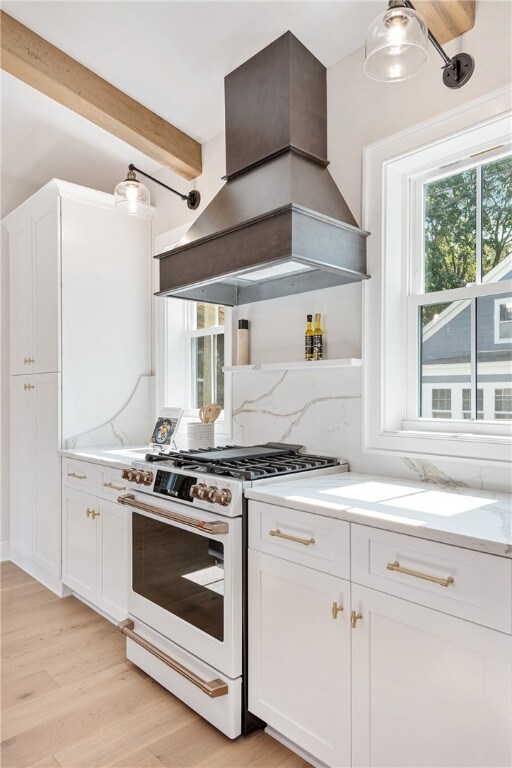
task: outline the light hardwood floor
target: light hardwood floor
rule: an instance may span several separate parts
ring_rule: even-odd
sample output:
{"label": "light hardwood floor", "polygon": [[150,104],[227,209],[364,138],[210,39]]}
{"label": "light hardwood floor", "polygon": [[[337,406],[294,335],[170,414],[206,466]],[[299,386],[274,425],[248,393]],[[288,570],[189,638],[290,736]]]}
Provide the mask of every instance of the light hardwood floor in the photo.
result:
{"label": "light hardwood floor", "polygon": [[116,768],[259,768],[306,768],[309,764],[261,731],[232,742],[125,659],[123,636],[110,623],[73,597],[60,599],[13,564],[1,563],[2,674],[2,767],[7,768],[35,767],[87,768],[112,766]]}

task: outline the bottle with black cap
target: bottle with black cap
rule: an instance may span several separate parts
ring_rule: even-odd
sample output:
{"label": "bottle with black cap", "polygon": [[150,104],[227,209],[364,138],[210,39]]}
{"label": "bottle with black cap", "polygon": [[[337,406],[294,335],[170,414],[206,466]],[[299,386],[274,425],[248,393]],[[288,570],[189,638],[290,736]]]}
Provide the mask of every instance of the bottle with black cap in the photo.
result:
{"label": "bottle with black cap", "polygon": [[249,321],[246,319],[239,319],[238,324],[238,346],[237,365],[249,365],[250,361],[249,348]]}

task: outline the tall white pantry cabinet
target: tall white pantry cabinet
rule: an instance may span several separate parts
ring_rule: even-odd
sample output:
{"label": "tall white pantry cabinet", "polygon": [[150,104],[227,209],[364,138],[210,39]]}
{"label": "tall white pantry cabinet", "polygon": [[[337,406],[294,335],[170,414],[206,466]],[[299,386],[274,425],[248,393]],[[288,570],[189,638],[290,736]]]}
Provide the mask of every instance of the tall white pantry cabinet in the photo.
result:
{"label": "tall white pantry cabinet", "polygon": [[111,195],[53,179],[3,220],[9,235],[11,343],[10,365],[11,381],[11,465],[10,480],[11,518],[10,559],[61,595],[61,486],[59,449],[74,437],[97,428],[111,420],[126,405],[141,376],[151,374],[151,220],[146,217],[130,216],[115,211]]}

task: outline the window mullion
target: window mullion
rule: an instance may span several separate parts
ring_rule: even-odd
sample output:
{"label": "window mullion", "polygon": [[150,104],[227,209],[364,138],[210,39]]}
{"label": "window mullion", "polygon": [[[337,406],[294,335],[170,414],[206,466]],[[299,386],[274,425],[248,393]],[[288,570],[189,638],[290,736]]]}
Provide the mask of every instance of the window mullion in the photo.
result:
{"label": "window mullion", "polygon": [[480,164],[476,168],[476,282],[480,284],[483,282],[482,257],[482,239],[483,235],[482,228],[482,168]]}
{"label": "window mullion", "polygon": [[477,300],[474,296],[471,300],[470,319],[470,371],[471,385],[470,396],[471,420],[476,421],[477,417],[477,304]]}

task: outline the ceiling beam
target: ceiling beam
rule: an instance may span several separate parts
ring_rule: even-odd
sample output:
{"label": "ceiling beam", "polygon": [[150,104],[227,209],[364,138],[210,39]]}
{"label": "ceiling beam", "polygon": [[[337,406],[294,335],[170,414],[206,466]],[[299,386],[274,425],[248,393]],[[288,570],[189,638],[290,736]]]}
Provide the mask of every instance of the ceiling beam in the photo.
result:
{"label": "ceiling beam", "polygon": [[1,28],[0,43],[2,69],[121,139],[144,154],[189,180],[201,175],[201,145],[196,141],[162,118],[125,94],[4,12],[0,11]]}
{"label": "ceiling beam", "polygon": [[412,0],[413,6],[424,19],[433,35],[437,38],[438,42],[442,45],[472,29],[475,22],[475,0]]}

